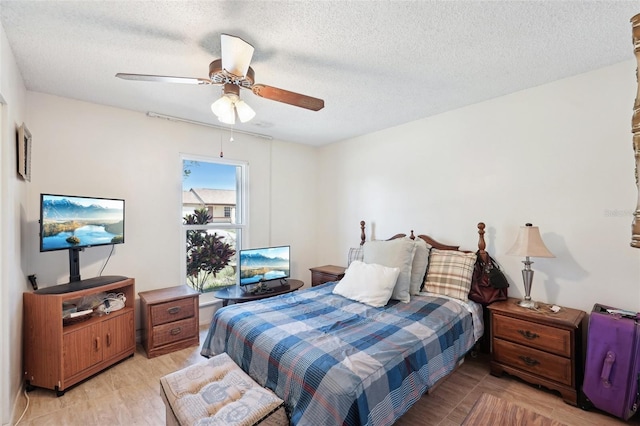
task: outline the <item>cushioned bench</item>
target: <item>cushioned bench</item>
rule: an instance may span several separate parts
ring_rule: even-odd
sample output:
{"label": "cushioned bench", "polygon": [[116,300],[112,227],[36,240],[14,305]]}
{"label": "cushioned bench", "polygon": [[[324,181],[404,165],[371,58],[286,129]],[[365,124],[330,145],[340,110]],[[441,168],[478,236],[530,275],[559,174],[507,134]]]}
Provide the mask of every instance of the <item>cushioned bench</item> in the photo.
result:
{"label": "cushioned bench", "polygon": [[289,424],[284,407],[284,402],[269,390],[260,386],[235,364],[227,354],[223,353],[201,363],[195,364],[160,378],[161,395],[166,406],[166,424],[183,426],[200,424],[232,426],[251,426],[259,424],[263,426],[285,426]]}

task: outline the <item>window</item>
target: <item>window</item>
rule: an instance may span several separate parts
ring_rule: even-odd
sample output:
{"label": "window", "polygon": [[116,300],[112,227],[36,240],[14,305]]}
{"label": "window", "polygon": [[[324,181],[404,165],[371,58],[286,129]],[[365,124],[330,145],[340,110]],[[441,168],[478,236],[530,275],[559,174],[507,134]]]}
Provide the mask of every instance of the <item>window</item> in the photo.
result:
{"label": "window", "polygon": [[248,164],[221,159],[187,156],[183,156],[182,161],[183,178],[181,203],[183,235],[183,273],[187,284],[202,293],[210,292],[224,286],[236,284],[236,253],[242,248],[242,236],[246,229],[245,189]]}

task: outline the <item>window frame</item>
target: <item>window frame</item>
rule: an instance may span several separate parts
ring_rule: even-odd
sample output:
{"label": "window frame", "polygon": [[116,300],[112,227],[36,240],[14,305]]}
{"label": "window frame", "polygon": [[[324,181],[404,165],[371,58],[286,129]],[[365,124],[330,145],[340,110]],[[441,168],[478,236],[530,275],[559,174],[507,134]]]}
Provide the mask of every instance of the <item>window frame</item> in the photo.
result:
{"label": "window frame", "polygon": [[[247,161],[237,160],[190,154],[180,154],[180,174],[181,182],[178,208],[180,208],[180,242],[181,246],[180,253],[181,258],[180,263],[180,275],[186,285],[186,255],[185,251],[186,243],[186,235],[188,230],[211,229],[232,229],[236,230],[236,257],[242,248],[247,243],[249,231],[248,181],[249,175],[249,165]],[[183,204],[182,195],[183,193],[182,182],[184,178],[184,165],[185,161],[204,162],[222,164],[236,167],[236,198],[235,221],[232,214],[232,221],[228,223],[222,222],[216,222],[205,225],[185,225],[183,219]],[[219,300],[213,295],[214,291],[200,293],[200,306],[203,307],[214,303]],[[236,286],[239,282],[239,273],[236,272]]]}

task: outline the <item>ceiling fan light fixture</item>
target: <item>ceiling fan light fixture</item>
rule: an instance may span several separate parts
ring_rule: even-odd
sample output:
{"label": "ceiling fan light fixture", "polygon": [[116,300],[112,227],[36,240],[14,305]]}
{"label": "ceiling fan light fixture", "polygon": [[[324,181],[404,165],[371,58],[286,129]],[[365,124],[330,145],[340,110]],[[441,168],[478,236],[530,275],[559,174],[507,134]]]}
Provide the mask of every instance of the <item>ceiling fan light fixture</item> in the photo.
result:
{"label": "ceiling fan light fixture", "polygon": [[254,118],[256,114],[254,110],[247,104],[243,100],[239,100],[235,103],[235,107],[239,120],[244,123],[249,121]]}
{"label": "ceiling fan light fixture", "polygon": [[227,114],[218,116],[218,120],[223,123],[226,124],[234,125],[235,123],[235,114],[233,113],[229,113],[231,114]]}
{"label": "ceiling fan light fixture", "polygon": [[233,111],[233,102],[229,96],[223,95],[211,105],[211,109],[214,114],[218,117],[222,115],[229,114],[229,111]]}

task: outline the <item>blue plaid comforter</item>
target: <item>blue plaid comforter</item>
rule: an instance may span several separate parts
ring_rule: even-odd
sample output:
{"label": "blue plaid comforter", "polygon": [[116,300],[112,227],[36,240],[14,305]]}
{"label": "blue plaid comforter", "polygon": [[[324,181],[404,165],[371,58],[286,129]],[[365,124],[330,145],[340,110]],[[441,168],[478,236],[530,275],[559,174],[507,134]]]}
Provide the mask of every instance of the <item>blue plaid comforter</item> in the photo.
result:
{"label": "blue plaid comforter", "polygon": [[391,302],[383,308],[375,308],[331,293],[335,283],[329,283],[320,286],[258,301],[232,305],[216,311],[201,354],[208,357],[225,352],[260,385],[270,388],[285,401],[293,425],[390,425],[412,406],[429,387],[452,371],[458,362],[475,344],[472,316],[463,305],[450,299],[427,296],[413,296],[410,303]]}

